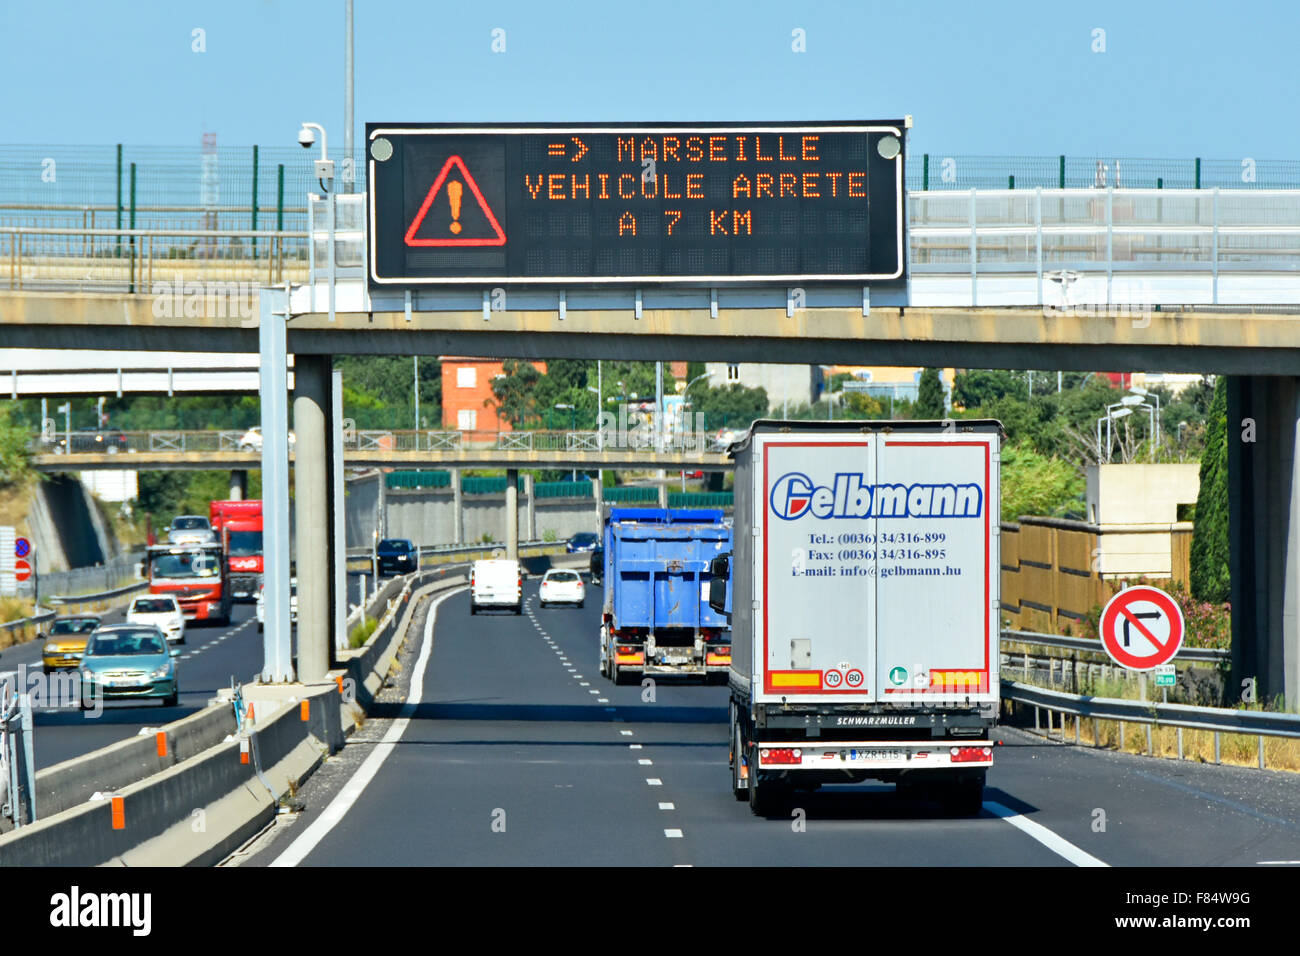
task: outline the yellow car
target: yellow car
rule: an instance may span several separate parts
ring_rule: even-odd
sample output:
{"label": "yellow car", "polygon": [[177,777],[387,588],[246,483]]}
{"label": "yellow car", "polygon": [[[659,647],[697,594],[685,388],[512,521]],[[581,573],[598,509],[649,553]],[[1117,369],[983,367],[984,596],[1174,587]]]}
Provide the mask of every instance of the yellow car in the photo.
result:
{"label": "yellow car", "polygon": [[48,675],[52,670],[77,668],[83,656],[87,641],[91,635],[101,624],[101,618],[95,615],[79,615],[59,618],[52,622],[46,634],[46,641],[42,650],[43,672]]}

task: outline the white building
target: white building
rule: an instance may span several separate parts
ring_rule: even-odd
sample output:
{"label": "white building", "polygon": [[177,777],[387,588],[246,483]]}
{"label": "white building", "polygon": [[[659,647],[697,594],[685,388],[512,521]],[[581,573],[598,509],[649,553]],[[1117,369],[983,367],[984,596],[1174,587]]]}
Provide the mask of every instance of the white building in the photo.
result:
{"label": "white building", "polygon": [[749,388],[761,387],[765,389],[771,408],[778,408],[787,402],[791,405],[811,404],[819,400],[822,383],[821,366],[747,363],[706,363],[709,387],[718,388],[739,384]]}

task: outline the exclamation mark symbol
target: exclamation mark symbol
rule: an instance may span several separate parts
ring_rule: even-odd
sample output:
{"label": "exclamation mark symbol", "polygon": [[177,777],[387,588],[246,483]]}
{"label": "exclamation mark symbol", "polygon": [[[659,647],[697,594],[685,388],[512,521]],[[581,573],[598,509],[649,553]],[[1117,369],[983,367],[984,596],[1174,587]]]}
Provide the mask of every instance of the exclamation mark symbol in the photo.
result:
{"label": "exclamation mark symbol", "polygon": [[452,219],[450,226],[450,231],[457,235],[463,227],[459,221],[463,187],[461,182],[453,180],[448,183],[448,195],[451,209]]}

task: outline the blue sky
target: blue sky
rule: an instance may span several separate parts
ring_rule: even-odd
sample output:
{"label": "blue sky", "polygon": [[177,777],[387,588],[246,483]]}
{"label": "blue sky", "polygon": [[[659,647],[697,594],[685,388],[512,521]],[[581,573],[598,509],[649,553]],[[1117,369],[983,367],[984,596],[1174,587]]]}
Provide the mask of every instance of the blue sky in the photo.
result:
{"label": "blue sky", "polygon": [[[356,0],[356,112],[359,136],[365,121],[789,120],[915,118],[912,152],[987,155],[1093,155],[1283,159],[1300,156],[1300,125],[1294,121],[1300,5],[1293,1],[1240,4],[1123,2],[815,2],[524,2]],[[0,55],[10,87],[0,114],[0,144],[192,145],[214,130],[222,145],[292,145],[300,120],[319,120],[342,145],[343,0],[226,0],[222,2],[0,2]],[[205,30],[206,53],[192,52],[194,29]],[[493,29],[505,30],[505,53],[492,52]],[[792,52],[794,30],[804,30],[806,52]],[[1104,30],[1105,52],[1093,52],[1097,29]]]}

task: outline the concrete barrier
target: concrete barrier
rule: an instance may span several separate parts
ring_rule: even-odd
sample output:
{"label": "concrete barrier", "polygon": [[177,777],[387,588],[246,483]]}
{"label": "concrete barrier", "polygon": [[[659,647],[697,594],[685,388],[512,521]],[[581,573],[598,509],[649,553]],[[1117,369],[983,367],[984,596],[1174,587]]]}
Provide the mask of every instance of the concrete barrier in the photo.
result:
{"label": "concrete barrier", "polygon": [[[209,707],[178,721],[158,727],[156,732],[131,738],[42,770],[36,774],[36,811],[38,819],[59,813],[86,801],[95,793],[120,789],[186,760],[219,743],[236,729],[232,707],[226,705]],[[159,755],[157,732],[165,734],[166,742],[165,754]]]}
{"label": "concrete barrier", "polygon": [[[340,723],[338,689],[318,686],[258,720],[248,734],[249,745],[255,748],[270,791],[258,776],[253,761],[240,762],[241,741],[233,737],[101,799],[84,802],[0,837],[0,865],[202,865],[218,862],[272,820],[280,797],[307,777],[325,755]],[[196,745],[204,732],[194,728],[189,743]],[[121,827],[115,827],[115,805],[120,800]],[[301,701],[308,701],[308,719],[303,721]]]}

